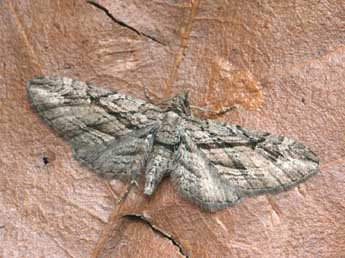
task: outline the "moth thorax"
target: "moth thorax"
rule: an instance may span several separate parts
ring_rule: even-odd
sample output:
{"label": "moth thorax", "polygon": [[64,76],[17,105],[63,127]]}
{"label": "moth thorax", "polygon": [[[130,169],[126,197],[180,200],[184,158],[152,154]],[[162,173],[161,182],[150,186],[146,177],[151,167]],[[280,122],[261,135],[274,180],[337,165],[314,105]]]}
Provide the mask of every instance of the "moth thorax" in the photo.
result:
{"label": "moth thorax", "polygon": [[176,114],[177,113],[171,112],[167,112],[163,119],[160,127],[157,132],[155,136],[155,140],[158,142],[169,145],[174,145],[179,143],[180,141],[179,129],[181,125],[182,121],[181,117]]}

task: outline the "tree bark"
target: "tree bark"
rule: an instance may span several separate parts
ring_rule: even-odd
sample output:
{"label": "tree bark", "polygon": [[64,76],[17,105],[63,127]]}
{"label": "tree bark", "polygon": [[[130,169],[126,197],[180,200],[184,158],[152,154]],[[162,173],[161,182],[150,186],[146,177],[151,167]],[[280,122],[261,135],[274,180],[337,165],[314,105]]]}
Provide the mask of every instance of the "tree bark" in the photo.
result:
{"label": "tree bark", "polygon": [[[58,1],[2,0],[0,4],[0,150],[0,257],[228,257],[342,257],[345,252],[345,222],[343,197],[345,193],[345,33],[345,2],[340,0],[321,2],[303,0],[289,1],[216,1],[210,0],[172,1],[112,1],[108,0],[90,1]],[[321,157],[321,173],[293,190],[273,196],[267,195],[246,199],[239,205],[211,214],[183,199],[166,178],[151,198],[143,196],[143,185],[131,188],[127,197],[118,202],[127,190],[126,185],[118,181],[109,182],[93,174],[74,159],[70,147],[47,126],[40,119],[30,106],[25,83],[37,75],[62,75],[89,82],[139,98],[144,98],[143,87],[147,88],[157,99],[167,98],[186,89],[190,90],[191,104],[217,110],[236,104],[241,108],[214,119],[293,138],[312,148]]]}

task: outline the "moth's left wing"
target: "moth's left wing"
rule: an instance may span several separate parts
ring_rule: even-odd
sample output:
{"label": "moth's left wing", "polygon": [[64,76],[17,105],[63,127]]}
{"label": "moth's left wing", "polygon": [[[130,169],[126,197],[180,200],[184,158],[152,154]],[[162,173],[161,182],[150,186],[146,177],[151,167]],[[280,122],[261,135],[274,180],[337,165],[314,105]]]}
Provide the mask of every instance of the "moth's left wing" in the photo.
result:
{"label": "moth's left wing", "polygon": [[43,119],[61,136],[75,148],[79,148],[86,145],[102,144],[113,140],[125,135],[153,124],[160,119],[163,114],[159,107],[150,104],[142,100],[133,98],[129,96],[90,84],[64,77],[54,76],[48,77],[38,77],[28,82],[28,91],[32,104]]}
{"label": "moth's left wing", "polygon": [[[319,159],[315,154],[304,145],[286,137],[273,135],[245,129],[238,126],[228,125],[209,120],[200,120],[193,118],[186,120],[185,129],[185,133],[190,140],[190,146],[195,146],[195,150],[189,151],[190,148],[182,148],[181,163],[179,169],[190,175],[197,172],[201,175],[195,176],[196,180],[204,176],[204,189],[207,184],[213,184],[214,179],[207,181],[211,173],[213,177],[219,177],[218,183],[211,187],[219,190],[218,195],[223,198],[231,188],[233,193],[239,197],[264,193],[272,193],[286,190],[305,180],[318,172]],[[221,206],[218,202],[217,198],[211,198],[215,204],[209,205],[209,209],[214,210]],[[189,169],[183,164],[186,160],[182,161],[185,157],[196,162],[189,162]],[[200,172],[197,166],[202,163],[206,164]],[[236,202],[227,201],[223,206],[228,206]],[[185,196],[191,200],[191,196]],[[176,182],[178,186],[181,182]],[[175,173],[179,173],[177,169]]]}
{"label": "moth's left wing", "polygon": [[28,91],[33,106],[44,120],[61,136],[72,146],[76,158],[82,163],[98,174],[110,178],[118,178],[124,180],[135,179],[142,168],[152,145],[151,135],[156,129],[163,114],[160,108],[138,99],[72,79],[57,77],[39,77],[28,82]]}

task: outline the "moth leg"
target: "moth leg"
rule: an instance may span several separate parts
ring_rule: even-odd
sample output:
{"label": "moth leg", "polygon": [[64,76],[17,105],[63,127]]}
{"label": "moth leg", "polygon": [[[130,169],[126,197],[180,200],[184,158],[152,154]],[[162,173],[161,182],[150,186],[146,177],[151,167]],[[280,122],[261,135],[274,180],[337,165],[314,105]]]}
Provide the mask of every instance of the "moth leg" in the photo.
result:
{"label": "moth leg", "polygon": [[[168,102],[174,99],[175,97],[176,99],[176,96],[168,97],[170,98],[163,99],[160,97],[158,97],[154,94],[149,92],[147,87],[145,85],[144,90],[144,95],[147,101],[151,104],[158,106],[166,103],[167,102]],[[152,96],[149,95],[153,95],[155,99],[160,99],[159,101],[153,100]]]}
{"label": "moth leg", "polygon": [[203,112],[207,113],[211,113],[215,115],[222,115],[231,111],[237,108],[237,106],[236,105],[229,107],[227,107],[221,110],[217,111],[209,109],[196,106],[191,105],[190,108],[196,109]]}
{"label": "moth leg", "polygon": [[[183,91],[180,93],[171,97],[164,99],[163,99],[156,104],[157,105],[167,104],[170,101],[175,100],[175,99],[180,97],[187,98],[188,98],[189,90],[184,90],[186,91]],[[189,104],[188,105],[189,107]]]}
{"label": "moth leg", "polygon": [[160,97],[156,97],[158,96],[154,94],[149,92],[147,87],[145,85],[144,88],[144,95],[147,101],[151,104],[156,105],[157,105],[156,103],[158,102],[154,100],[153,100],[152,96],[154,96],[155,100],[156,99]]}
{"label": "moth leg", "polygon": [[[144,95],[147,101],[151,104],[158,106],[162,104],[164,104],[169,101],[170,101],[176,97],[176,96],[171,97],[164,99],[160,98],[162,97],[157,97],[157,95],[149,92],[147,87],[145,85],[144,87]],[[152,96],[154,96],[155,99],[160,99],[159,101],[157,100],[153,100]]]}

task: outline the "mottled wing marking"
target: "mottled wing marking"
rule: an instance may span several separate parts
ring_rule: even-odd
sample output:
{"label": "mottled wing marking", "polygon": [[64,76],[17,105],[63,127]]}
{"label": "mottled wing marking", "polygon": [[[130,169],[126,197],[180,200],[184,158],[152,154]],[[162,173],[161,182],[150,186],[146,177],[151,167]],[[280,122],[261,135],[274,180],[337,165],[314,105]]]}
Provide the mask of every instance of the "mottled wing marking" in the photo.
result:
{"label": "mottled wing marking", "polygon": [[223,179],[219,174],[216,167],[210,162],[205,153],[200,150],[187,134],[182,135],[183,140],[176,155],[176,165],[171,172],[171,176],[175,186],[182,194],[186,198],[206,209],[210,211],[214,211],[234,204],[240,200],[241,196],[235,187],[231,187],[228,181]]}
{"label": "mottled wing marking", "polygon": [[135,135],[129,134],[103,144],[90,145],[82,148],[74,148],[75,156],[79,161],[87,166],[100,175],[108,179],[116,178],[124,180],[130,179],[139,183],[140,175],[145,167],[148,155],[152,151],[153,141],[152,134],[156,129],[155,125],[135,131]]}
{"label": "mottled wing marking", "polygon": [[42,77],[31,80],[28,85],[28,89],[32,104],[41,116],[55,131],[72,145],[76,158],[89,167],[93,168],[95,172],[110,178],[112,177],[127,178],[134,170],[138,170],[141,165],[148,143],[146,138],[152,133],[152,129],[157,127],[157,121],[162,115],[162,111],[157,107],[140,100],[72,79],[61,77]]}
{"label": "mottled wing marking", "polygon": [[242,128],[238,126],[228,125],[209,120],[203,121],[192,118],[186,125],[186,131],[207,159],[216,169],[216,174],[225,180],[230,188],[238,189],[238,196],[251,195],[270,192],[278,192],[289,188],[303,181],[318,172],[318,157],[311,151],[303,145],[289,138],[281,136],[275,136],[268,134]]}

